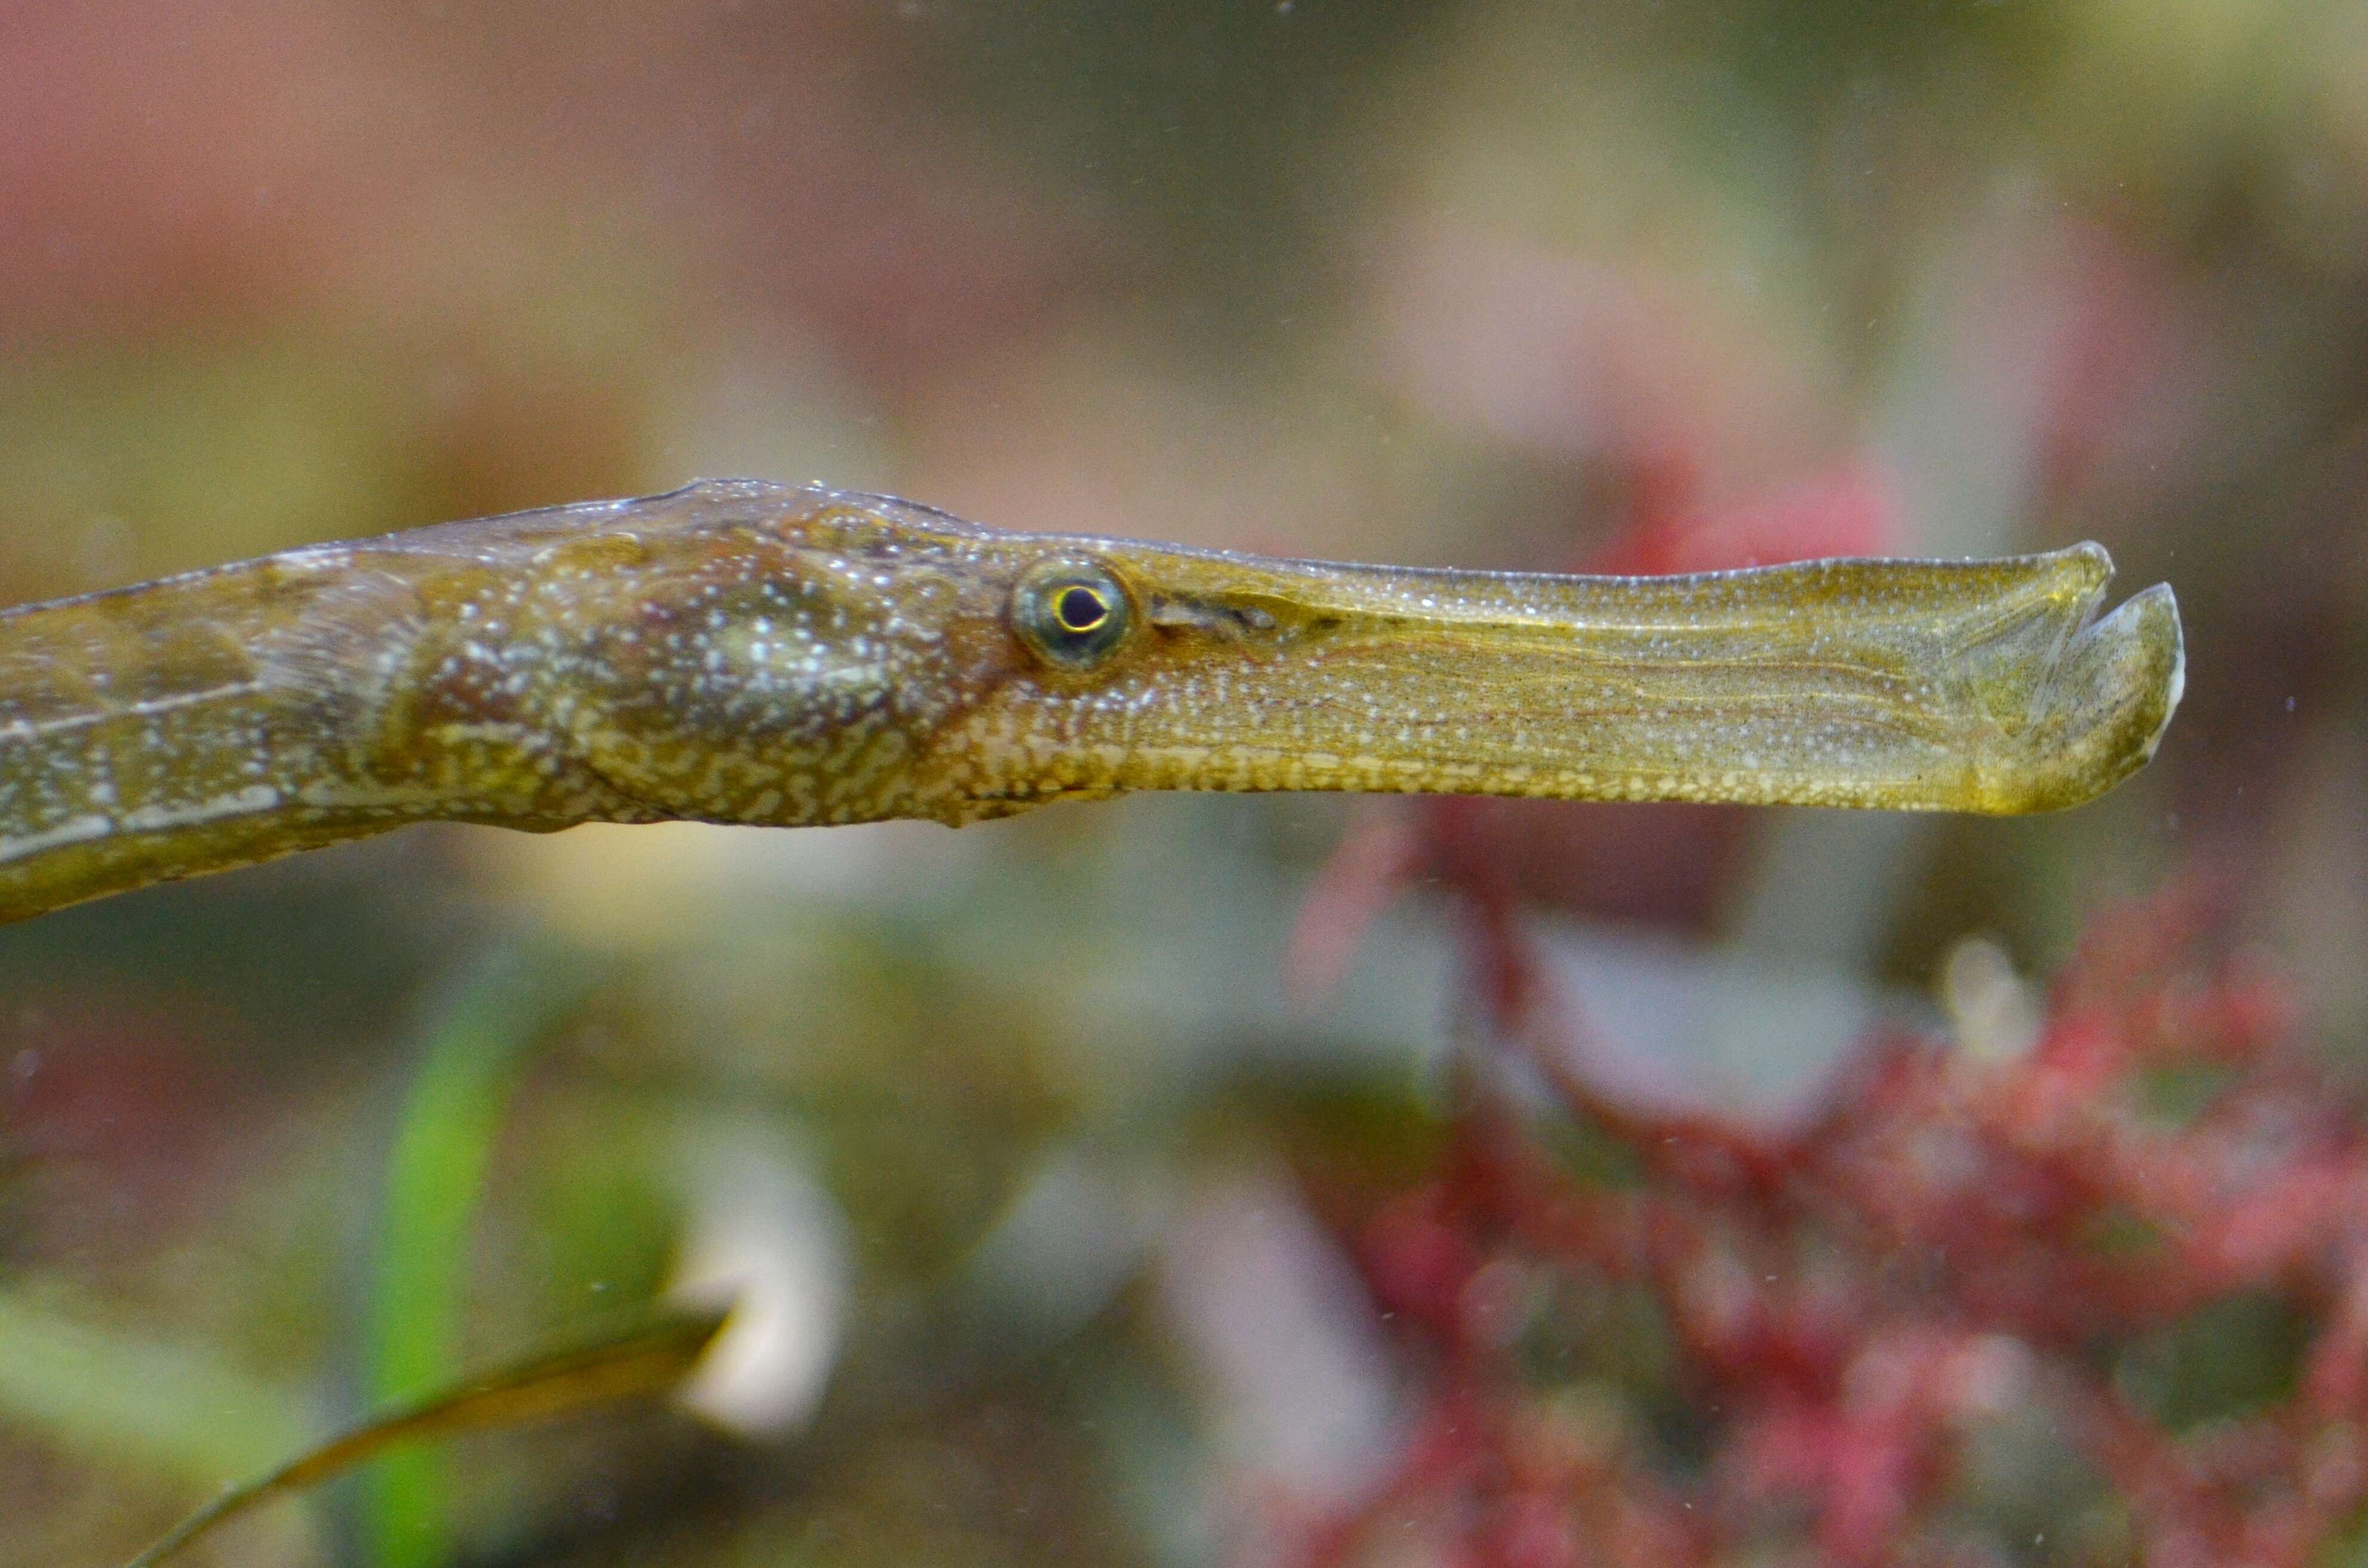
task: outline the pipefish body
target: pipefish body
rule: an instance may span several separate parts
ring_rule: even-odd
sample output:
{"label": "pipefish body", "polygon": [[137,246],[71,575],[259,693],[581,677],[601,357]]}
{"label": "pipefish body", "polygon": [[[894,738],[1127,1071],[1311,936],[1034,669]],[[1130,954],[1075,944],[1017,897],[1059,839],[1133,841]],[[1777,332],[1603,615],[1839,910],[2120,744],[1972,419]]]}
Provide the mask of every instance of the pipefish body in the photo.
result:
{"label": "pipefish body", "polygon": [[961,824],[1046,803],[1146,790],[1418,791],[2021,812],[2078,804],[2147,760],[2180,695],[2183,651],[2174,598],[2159,585],[2094,620],[2112,566],[2098,545],[1988,562],[1842,561],[1657,579],[1416,570],[1266,559],[1110,538],[1000,531],[887,496],[730,480],[635,500],[567,506],[304,549],[118,590],[0,611],[0,921],[434,818],[548,831],[590,821],[821,824],[917,817]]}

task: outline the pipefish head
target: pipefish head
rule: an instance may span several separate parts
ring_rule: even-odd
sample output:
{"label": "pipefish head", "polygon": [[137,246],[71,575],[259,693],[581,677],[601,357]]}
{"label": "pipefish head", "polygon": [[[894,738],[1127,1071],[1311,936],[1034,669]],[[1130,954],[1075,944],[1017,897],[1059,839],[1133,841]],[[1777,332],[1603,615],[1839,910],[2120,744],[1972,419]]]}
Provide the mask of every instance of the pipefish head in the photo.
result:
{"label": "pipefish head", "polygon": [[2118,783],[2150,757],[2181,693],[2184,657],[2175,603],[2161,586],[2096,619],[2112,565],[2096,545],[1993,562],[1842,562],[1679,578],[1591,578],[1271,561],[1121,540],[1038,539],[1014,542],[1004,627],[1019,656],[949,729],[964,812],[1145,790],[1411,791],[2023,812],[2079,804]]}
{"label": "pipefish head", "polygon": [[700,503],[668,569],[615,585],[628,607],[599,618],[597,695],[572,705],[585,760],[655,813],[786,824],[923,816],[959,824],[1052,801],[1144,790],[1360,790],[2015,811],[2074,804],[2116,783],[2148,757],[2178,697],[2181,656],[2176,609],[2159,588],[2094,621],[2110,565],[2096,546],[1984,563],[1846,562],[1671,579],[1579,578],[1276,561],[1103,537],[1001,532],[883,497],[712,485],[662,499]]}
{"label": "pipefish head", "polygon": [[565,734],[568,756],[632,813],[756,823],[837,823],[916,815],[961,824],[1055,801],[1146,788],[1289,787],[1231,772],[1217,699],[1242,721],[1271,706],[1231,676],[1281,658],[1308,617],[1251,562],[1111,539],[1004,532],[883,496],[713,482],[626,506],[597,529],[573,532],[540,565],[542,643],[561,652],[540,662],[529,703],[543,728]]}

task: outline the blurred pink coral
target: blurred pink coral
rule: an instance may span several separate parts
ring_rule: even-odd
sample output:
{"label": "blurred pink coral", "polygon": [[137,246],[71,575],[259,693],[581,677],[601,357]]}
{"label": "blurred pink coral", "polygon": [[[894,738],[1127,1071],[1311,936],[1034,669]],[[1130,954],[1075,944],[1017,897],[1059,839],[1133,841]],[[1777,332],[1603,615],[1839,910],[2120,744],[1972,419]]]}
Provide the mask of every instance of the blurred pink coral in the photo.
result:
{"label": "blurred pink coral", "polygon": [[[1778,1132],[1739,1119],[1635,1113],[1574,1072],[1554,1041],[1574,1023],[1484,871],[1469,905],[1476,993],[1491,1021],[1465,1070],[1452,1153],[1431,1181],[1388,1202],[1361,1224],[1358,1254],[1375,1304],[1392,1316],[1425,1381],[1423,1419],[1395,1470],[1359,1506],[1307,1528],[1299,1562],[1360,1562],[1383,1528],[1446,1519],[1457,1565],[1701,1564],[1775,1548],[1846,1564],[1997,1561],[2004,1549],[1952,1511],[1978,1427],[2031,1410],[2103,1481],[2138,1556],[2154,1564],[2311,1562],[2368,1496],[2368,1142],[2362,1107],[2297,1042],[2284,987],[2242,959],[2204,960],[2216,899],[2197,882],[2111,914],[2095,927],[2054,990],[2036,1044],[2003,1061],[1897,1029],[1868,1041],[1809,1125]],[[1632,1410],[1590,1410],[1525,1377],[1523,1310],[1505,1305],[1508,1282],[1531,1281],[1529,1296],[1644,1291],[1667,1335],[1668,1386],[1702,1451],[1684,1457]],[[2296,1385],[2285,1397],[2185,1426],[2133,1392],[2123,1358],[2208,1305],[2252,1291],[2290,1300],[2309,1323]],[[1546,1084],[1554,1112],[1608,1133],[1634,1168],[1629,1186],[1587,1179],[1549,1152],[1549,1131],[1510,1089],[1528,1079]],[[2184,1115],[2158,1105],[2167,1080],[2201,1074],[2208,1085]]]}

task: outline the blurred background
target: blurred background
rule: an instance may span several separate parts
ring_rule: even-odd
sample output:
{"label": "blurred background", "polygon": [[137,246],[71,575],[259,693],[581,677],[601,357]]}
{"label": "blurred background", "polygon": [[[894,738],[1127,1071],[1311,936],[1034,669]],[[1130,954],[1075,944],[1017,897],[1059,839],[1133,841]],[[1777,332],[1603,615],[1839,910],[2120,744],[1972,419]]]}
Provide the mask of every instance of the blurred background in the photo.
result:
{"label": "blurred background", "polygon": [[[605,5],[14,0],[0,11],[0,598],[53,597],[325,539],[737,474],[896,492],[986,522],[1402,563],[1671,572],[1834,553],[1977,554],[2105,541],[2127,590],[2169,579],[2189,626],[2189,696],[2155,766],[2102,803],[2056,819],[1969,821],[1701,809],[1157,796],[971,828],[419,830],[0,930],[0,1565],[118,1561],[193,1504],[379,1403],[580,1331],[705,1270],[751,1280],[740,1346],[692,1413],[655,1402],[419,1453],[245,1522],[194,1556],[229,1564],[1118,1564],[2245,1561],[2260,1539],[2180,1559],[2162,1499],[2066,1414],[2047,1368],[2185,1454],[2283,1415],[2345,1309],[2346,1204],[2228,1289],[2019,1318],[1871,1221],[1858,1198],[1782,1196],[1873,1038],[1986,1063],[1979,1100],[2062,1030],[2046,984],[2116,900],[2206,881],[2211,949],[2278,974],[2280,1071],[2314,1073],[2317,1123],[2219,1150],[2249,1172],[2307,1146],[2351,1182],[2352,1083],[2368,1033],[2368,7],[2308,0],[1669,0],[1653,6],[1539,0],[619,0]],[[1722,1268],[1799,1301],[1849,1298],[1824,1351],[1715,1353],[1692,1288]],[[1868,1345],[1908,1322],[1991,1381],[1867,1448]],[[1676,1201],[1722,1241],[1652,1268],[1558,1254],[1539,1215]],[[2304,1483],[2283,1450],[2243,1492],[2320,1499],[2277,1562],[2353,1550],[2357,1487]],[[1872,1166],[1901,1191],[1934,1176],[1906,1136]],[[2153,999],[2221,994],[2181,958]],[[1731,1165],[1655,1166],[1681,1132]]]}

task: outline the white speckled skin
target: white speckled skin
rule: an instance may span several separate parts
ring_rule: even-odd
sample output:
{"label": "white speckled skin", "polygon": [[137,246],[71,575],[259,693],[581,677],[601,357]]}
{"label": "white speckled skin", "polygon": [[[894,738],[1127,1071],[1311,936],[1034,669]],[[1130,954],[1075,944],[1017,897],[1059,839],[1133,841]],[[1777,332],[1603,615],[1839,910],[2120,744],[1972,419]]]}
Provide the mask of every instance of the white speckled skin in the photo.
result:
{"label": "white speckled skin", "polygon": [[[432,817],[549,830],[586,821],[701,820],[795,825],[923,816],[958,824],[1048,801],[1149,789],[1410,790],[2015,812],[2069,806],[2109,788],[2147,759],[2178,699],[2182,661],[2176,608],[2159,586],[2091,624],[2111,565],[2098,546],[1990,562],[1841,562],[1659,580],[1457,573],[1264,560],[1112,539],[1000,532],[884,496],[714,481],[641,500],[569,506],[323,547],[0,615],[0,920]],[[1047,656],[1014,598],[1064,562],[1118,586],[1112,642],[1081,665]]]}

